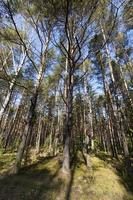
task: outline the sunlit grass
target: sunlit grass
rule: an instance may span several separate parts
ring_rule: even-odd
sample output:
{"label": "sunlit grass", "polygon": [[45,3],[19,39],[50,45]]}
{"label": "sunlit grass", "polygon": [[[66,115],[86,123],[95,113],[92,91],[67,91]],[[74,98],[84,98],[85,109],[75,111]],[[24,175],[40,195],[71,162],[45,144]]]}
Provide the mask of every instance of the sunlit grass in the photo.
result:
{"label": "sunlit grass", "polygon": [[[0,180],[0,195],[1,199],[16,200],[64,200],[68,198],[72,200],[133,200],[132,194],[128,190],[125,186],[125,184],[115,168],[116,167],[112,167],[111,163],[102,160],[94,156],[91,156],[91,160],[92,164],[91,168],[87,168],[85,164],[81,153],[78,153],[77,158],[73,163],[71,171],[72,172],[71,177],[69,180],[71,182],[65,182],[63,178],[60,174],[60,170],[61,164],[60,157],[43,157],[42,155],[35,158],[33,160],[32,164],[28,165],[22,169],[18,175],[11,175],[4,178]],[[4,154],[0,156],[1,164],[0,166],[1,174],[6,172],[13,163],[15,155],[13,154]]]}
{"label": "sunlit grass", "polygon": [[1,152],[0,155],[0,177],[3,173],[7,173],[5,172],[9,171],[12,166],[14,161],[15,161],[15,154],[13,153],[9,153],[3,154],[3,152]]}

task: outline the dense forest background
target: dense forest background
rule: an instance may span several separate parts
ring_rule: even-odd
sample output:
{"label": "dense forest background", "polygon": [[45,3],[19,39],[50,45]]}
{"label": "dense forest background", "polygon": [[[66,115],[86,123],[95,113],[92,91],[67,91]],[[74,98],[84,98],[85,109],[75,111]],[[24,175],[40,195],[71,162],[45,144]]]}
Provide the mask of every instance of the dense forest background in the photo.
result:
{"label": "dense forest background", "polygon": [[[14,159],[10,170],[10,174],[18,174],[34,160],[43,153],[52,157],[59,157],[60,163],[60,173],[62,177],[71,177],[73,170],[73,162],[78,163],[78,159],[83,160],[88,169],[93,166],[92,156],[96,155],[103,159],[110,158],[111,163],[121,163],[118,170],[127,178],[132,176],[133,170],[132,158],[133,154],[133,0],[36,0],[0,0],[0,148],[1,159],[5,161],[8,155],[7,164],[10,159]],[[24,199],[19,197],[2,197],[0,199]],[[129,198],[119,198],[117,200],[128,200]],[[52,199],[52,197],[46,197],[43,199]],[[110,200],[110,197],[100,199]],[[79,200],[75,196],[72,200]],[[85,197],[80,200],[89,199]],[[89,200],[94,200],[91,196]],[[27,197],[28,200],[33,198]],[[132,183],[128,184],[132,187]]]}

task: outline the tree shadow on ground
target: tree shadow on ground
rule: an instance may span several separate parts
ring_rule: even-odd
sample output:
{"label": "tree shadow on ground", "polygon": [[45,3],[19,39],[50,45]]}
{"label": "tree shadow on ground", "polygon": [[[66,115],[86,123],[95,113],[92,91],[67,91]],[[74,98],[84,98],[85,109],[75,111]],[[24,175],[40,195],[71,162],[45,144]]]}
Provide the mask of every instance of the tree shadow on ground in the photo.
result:
{"label": "tree shadow on ground", "polygon": [[19,174],[15,175],[6,176],[2,179],[0,181],[0,200],[7,200],[5,199],[12,200],[45,200],[43,199],[51,200],[55,200],[58,192],[59,192],[60,188],[63,184],[62,180],[54,178],[57,176],[60,166],[59,159],[51,157],[47,157],[45,158],[40,158],[37,162],[32,165],[25,167],[24,167],[20,170]]}
{"label": "tree shadow on ground", "polygon": [[[71,161],[71,174],[69,182],[67,185],[66,193],[65,198],[65,200],[69,200],[72,199],[72,190],[75,194],[75,198],[74,196],[75,199],[80,198],[82,197],[80,196],[81,197],[77,196],[82,194],[79,194],[79,191],[76,191],[76,188],[73,188],[74,184],[74,180],[78,178],[74,176],[76,176],[75,172],[76,174],[77,169],[80,169],[81,171],[81,166],[82,164],[87,167],[86,159],[84,154],[83,152],[79,150],[78,152],[77,150]],[[89,177],[83,177],[82,174],[80,178],[84,178],[84,179],[86,182],[87,184],[88,178]],[[79,185],[75,186],[78,187],[78,186]]]}
{"label": "tree shadow on ground", "polygon": [[72,165],[71,170],[71,174],[69,182],[67,186],[65,198],[65,200],[70,200],[72,187],[74,178],[75,170],[77,162],[77,151],[75,155],[74,156],[74,157],[71,162],[71,167]]}

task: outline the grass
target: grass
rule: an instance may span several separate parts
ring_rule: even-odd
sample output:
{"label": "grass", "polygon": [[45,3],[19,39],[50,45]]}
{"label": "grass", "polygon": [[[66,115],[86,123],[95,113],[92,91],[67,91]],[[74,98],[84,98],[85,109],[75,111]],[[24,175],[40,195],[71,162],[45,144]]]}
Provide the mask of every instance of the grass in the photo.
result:
{"label": "grass", "polygon": [[[74,162],[71,169],[72,173],[70,178],[68,182],[61,176],[60,171],[61,164],[60,157],[39,157],[31,164],[26,167],[23,167],[18,175],[14,175],[6,176],[0,180],[0,200],[62,200],[124,200],[133,200],[133,197],[129,187],[125,184],[127,180],[124,180],[117,170],[108,159],[105,155],[104,159],[93,156],[91,156],[92,168],[87,168],[85,164],[81,154],[79,152],[77,158]],[[1,174],[6,173],[10,168],[14,160],[14,154],[5,154],[0,156],[0,168]]]}
{"label": "grass", "polygon": [[15,154],[13,153],[8,153],[4,154],[0,153],[0,177],[8,171],[10,170],[10,167],[11,169],[15,158]]}
{"label": "grass", "polygon": [[122,181],[123,179],[123,182],[126,188],[130,190],[133,194],[133,158],[130,157],[130,160],[132,160],[132,165],[131,163],[132,168],[130,174],[129,171],[126,170],[126,160],[121,156],[119,156],[119,159],[118,159],[113,158],[112,160],[111,156],[103,152],[100,152],[97,156],[107,164],[109,165],[107,166],[111,166],[114,169],[116,169],[117,174],[121,179]]}

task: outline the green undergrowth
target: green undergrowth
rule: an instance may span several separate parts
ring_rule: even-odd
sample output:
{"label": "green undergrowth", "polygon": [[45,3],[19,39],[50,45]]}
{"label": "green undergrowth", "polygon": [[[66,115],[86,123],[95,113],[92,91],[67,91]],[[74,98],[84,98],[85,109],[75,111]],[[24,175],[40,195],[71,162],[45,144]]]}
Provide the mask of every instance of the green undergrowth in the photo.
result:
{"label": "green undergrowth", "polygon": [[15,159],[15,154],[10,152],[5,154],[4,153],[0,153],[0,177],[4,174],[8,172],[12,167]]}
{"label": "green undergrowth", "polygon": [[[59,156],[55,157],[50,156],[48,157],[38,156],[35,161],[35,158],[33,163],[21,169],[18,175],[7,175],[0,179],[0,200],[70,200],[129,200],[133,200],[133,197],[130,188],[126,182],[122,177],[117,170],[115,166],[112,166],[112,163],[104,158],[104,160],[95,156],[91,156],[91,167],[89,168],[86,167],[82,154],[78,152],[77,159],[74,160],[71,169],[71,175],[66,182],[60,171],[61,163],[61,159]],[[14,154],[5,154],[0,156],[0,162],[1,160],[0,168],[0,172],[4,167],[6,171],[11,166],[14,161]],[[1,174],[6,172],[2,170]]]}

